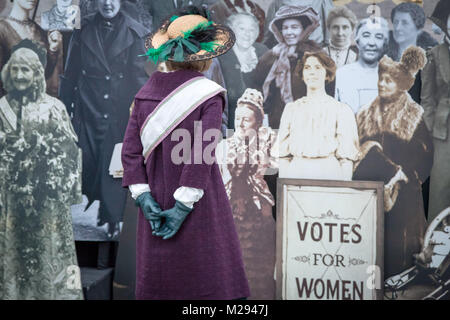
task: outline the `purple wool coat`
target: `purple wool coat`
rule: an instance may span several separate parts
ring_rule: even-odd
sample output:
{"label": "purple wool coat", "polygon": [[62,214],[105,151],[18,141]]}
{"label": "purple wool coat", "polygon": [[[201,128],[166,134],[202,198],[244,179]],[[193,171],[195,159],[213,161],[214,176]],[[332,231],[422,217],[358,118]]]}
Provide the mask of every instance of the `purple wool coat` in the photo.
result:
{"label": "purple wool coat", "polygon": [[[236,299],[250,296],[248,283],[244,269],[240,245],[235,227],[229,202],[217,163],[208,166],[202,158],[202,164],[193,164],[194,132],[194,121],[202,121],[202,133],[211,128],[220,130],[224,103],[223,95],[216,95],[203,103],[174,129],[183,128],[189,131],[191,136],[191,152],[192,164],[174,164],[171,158],[172,150],[181,140],[171,141],[170,134],[153,150],[145,166],[140,138],[140,129],[147,117],[170,92],[193,77],[202,76],[200,72],[185,70],[167,73],[155,72],[137,94],[135,98],[135,105],[126,130],[122,152],[122,160],[124,169],[123,186],[141,183],[148,183],[153,196],[163,210],[171,209],[175,204],[174,193],[178,187],[183,186],[204,189],[204,195],[194,206],[193,211],[187,216],[180,229],[173,238],[166,240],[152,235],[150,225],[139,208],[137,235],[136,290],[136,299]],[[202,141],[203,151],[212,141]]]}

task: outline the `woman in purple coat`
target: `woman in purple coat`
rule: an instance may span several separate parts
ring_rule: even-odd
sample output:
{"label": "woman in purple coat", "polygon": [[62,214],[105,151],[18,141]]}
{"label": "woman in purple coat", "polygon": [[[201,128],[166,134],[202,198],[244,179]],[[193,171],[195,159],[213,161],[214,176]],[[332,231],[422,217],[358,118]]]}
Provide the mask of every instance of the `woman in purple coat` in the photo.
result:
{"label": "woman in purple coat", "polygon": [[241,299],[250,295],[243,264],[241,250],[234,224],[230,205],[215,157],[215,148],[221,136],[220,132],[225,90],[214,82],[207,79],[201,73],[209,68],[212,58],[228,51],[234,45],[234,34],[227,28],[213,23],[206,18],[208,14],[202,9],[190,7],[178,12],[164,23],[156,33],[149,37],[147,56],[155,61],[167,61],[169,73],[155,72],[136,96],[123,143],[122,160],[124,169],[123,186],[129,188],[139,207],[137,241],[136,299]]}

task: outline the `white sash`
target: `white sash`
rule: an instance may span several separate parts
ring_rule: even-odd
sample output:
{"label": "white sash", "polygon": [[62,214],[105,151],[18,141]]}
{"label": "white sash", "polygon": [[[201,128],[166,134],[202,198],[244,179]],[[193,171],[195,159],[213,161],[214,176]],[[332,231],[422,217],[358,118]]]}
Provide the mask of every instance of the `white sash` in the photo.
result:
{"label": "white sash", "polygon": [[0,101],[0,114],[1,118],[5,119],[10,128],[12,131],[16,131],[17,127],[17,116],[10,106],[5,96]]}
{"label": "white sash", "polygon": [[221,92],[226,92],[226,90],[215,82],[208,79],[203,76],[199,76],[189,80],[171,92],[165,99],[160,102],[153,112],[149,115],[141,128],[140,135],[143,148],[144,163],[146,163],[151,152],[158,146],[160,142],[172,132],[174,128],[190,114],[201,104],[210,98]]}

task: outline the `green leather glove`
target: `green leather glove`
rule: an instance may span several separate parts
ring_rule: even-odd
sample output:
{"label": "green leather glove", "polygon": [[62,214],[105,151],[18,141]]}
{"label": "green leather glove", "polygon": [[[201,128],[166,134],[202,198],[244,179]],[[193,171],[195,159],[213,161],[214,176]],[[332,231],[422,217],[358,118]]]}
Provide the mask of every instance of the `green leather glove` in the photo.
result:
{"label": "green leather glove", "polygon": [[165,222],[160,229],[160,230],[153,233],[154,235],[163,237],[164,240],[168,239],[174,236],[177,232],[181,226],[187,215],[193,210],[182,203],[176,200],[175,206],[172,208],[161,212],[157,215],[165,218]]}
{"label": "green leather glove", "polygon": [[157,231],[160,227],[162,218],[156,214],[161,212],[162,210],[156,200],[152,197],[150,192],[145,192],[139,195],[135,201],[136,206],[138,206],[142,209],[144,216],[150,223],[152,231]]}

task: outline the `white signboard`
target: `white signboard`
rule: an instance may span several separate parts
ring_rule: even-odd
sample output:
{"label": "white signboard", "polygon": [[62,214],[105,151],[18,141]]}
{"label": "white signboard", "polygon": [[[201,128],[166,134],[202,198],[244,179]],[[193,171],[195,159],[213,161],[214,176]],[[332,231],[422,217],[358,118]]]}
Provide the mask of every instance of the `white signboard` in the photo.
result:
{"label": "white signboard", "polygon": [[277,295],[278,299],[297,300],[373,300],[382,298],[383,238],[382,183],[354,181],[355,182],[293,179],[279,179],[279,209],[277,219]]}

